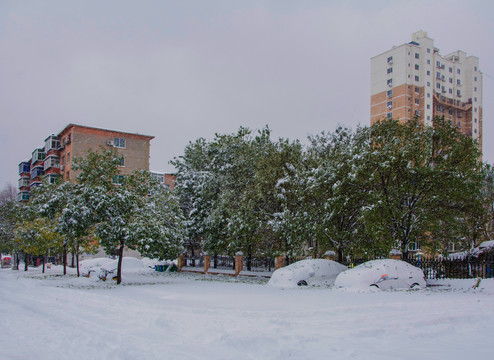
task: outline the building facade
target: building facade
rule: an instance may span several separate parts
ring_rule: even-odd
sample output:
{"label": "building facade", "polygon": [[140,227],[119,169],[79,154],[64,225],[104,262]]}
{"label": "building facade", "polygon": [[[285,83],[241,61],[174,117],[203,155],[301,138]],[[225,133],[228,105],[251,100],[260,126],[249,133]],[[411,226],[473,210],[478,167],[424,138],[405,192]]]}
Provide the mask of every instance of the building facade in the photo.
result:
{"label": "building facade", "polygon": [[76,175],[72,169],[72,162],[75,157],[82,157],[90,150],[97,151],[102,147],[116,147],[122,158],[121,175],[130,174],[134,169],[149,170],[150,142],[154,137],[145,135],[109,130],[72,124],[68,124],[58,135],[52,134],[46,138],[44,147],[37,148],[31,153],[31,158],[19,164],[18,201],[28,201],[31,189],[39,185],[45,180],[52,184],[59,176],[68,181],[76,180]]}
{"label": "building facade", "polygon": [[464,52],[459,50],[443,57],[434,45],[434,40],[428,37],[426,32],[419,31],[412,34],[412,41],[393,48],[383,53],[371,58],[371,125],[383,119],[395,119],[403,122],[417,117],[424,125],[432,125],[432,119],[436,116],[443,116],[457,126],[462,133],[469,136],[478,141],[480,150],[482,151],[482,74],[479,68],[479,59],[474,56],[469,56]]}

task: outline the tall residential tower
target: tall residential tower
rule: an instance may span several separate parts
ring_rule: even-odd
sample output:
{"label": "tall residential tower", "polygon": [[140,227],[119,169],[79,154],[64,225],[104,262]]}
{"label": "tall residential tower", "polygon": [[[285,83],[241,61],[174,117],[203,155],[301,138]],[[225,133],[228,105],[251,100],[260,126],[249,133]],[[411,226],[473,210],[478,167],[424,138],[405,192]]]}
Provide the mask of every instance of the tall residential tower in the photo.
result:
{"label": "tall residential tower", "polygon": [[459,50],[445,56],[439,55],[439,49],[434,46],[434,40],[428,37],[426,32],[419,31],[412,34],[412,41],[408,43],[398,46],[371,58],[371,124],[386,118],[407,121],[417,116],[420,121],[427,125],[431,125],[434,116],[443,116],[457,126],[461,132],[477,140],[482,152],[482,74],[479,68],[479,59],[474,56],[469,56],[464,52]]}

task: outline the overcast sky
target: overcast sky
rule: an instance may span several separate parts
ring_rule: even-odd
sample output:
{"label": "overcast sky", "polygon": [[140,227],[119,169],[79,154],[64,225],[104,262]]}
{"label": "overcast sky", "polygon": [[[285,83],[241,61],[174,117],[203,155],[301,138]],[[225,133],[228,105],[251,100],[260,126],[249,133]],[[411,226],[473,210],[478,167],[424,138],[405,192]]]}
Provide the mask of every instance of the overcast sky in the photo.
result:
{"label": "overcast sky", "polygon": [[232,133],[242,126],[257,130],[269,124],[274,136],[305,141],[307,135],[334,130],[339,123],[346,126],[368,125],[370,116],[370,58],[397,45],[409,42],[412,32],[426,30],[443,56],[459,49],[479,58],[484,81],[483,95],[484,111],[484,160],[494,163],[493,125],[494,67],[494,1],[375,0],[347,1],[284,1],[226,0],[134,1],[0,0],[0,189],[10,182],[17,187],[18,163],[28,158],[36,147],[42,146],[45,138],[72,123],[156,136],[151,142],[150,170],[172,171],[169,160],[182,154],[187,143],[200,137],[211,139],[215,133]]}

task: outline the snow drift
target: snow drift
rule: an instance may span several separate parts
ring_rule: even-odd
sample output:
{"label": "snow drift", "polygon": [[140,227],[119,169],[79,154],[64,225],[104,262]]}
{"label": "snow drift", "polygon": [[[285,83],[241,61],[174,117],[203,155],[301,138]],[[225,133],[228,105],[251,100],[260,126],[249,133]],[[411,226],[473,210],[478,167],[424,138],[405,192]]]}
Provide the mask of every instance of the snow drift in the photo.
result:
{"label": "snow drift", "polygon": [[301,282],[306,282],[302,285],[333,285],[337,275],[346,269],[347,267],[334,261],[322,259],[305,259],[297,262],[285,267],[279,269],[274,272],[269,280],[268,285],[281,288],[296,287]]}
{"label": "snow drift", "polygon": [[336,287],[348,288],[367,289],[371,286],[384,290],[389,289],[419,287],[424,288],[426,284],[423,271],[421,269],[411,265],[404,261],[388,259],[380,259],[366,262],[352,269],[349,269],[339,274],[334,283]]}

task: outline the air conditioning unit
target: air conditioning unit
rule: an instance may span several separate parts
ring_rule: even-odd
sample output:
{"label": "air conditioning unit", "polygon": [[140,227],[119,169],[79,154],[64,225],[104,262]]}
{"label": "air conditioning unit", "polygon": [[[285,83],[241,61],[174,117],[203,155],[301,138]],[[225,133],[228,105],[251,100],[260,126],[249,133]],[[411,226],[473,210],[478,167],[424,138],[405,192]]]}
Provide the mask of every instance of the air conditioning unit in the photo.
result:
{"label": "air conditioning unit", "polygon": [[387,107],[388,109],[392,109],[392,105],[388,105]]}
{"label": "air conditioning unit", "polygon": [[114,146],[114,141],[111,139],[107,139],[106,144],[109,146]]}
{"label": "air conditioning unit", "polygon": [[389,60],[388,63],[390,65],[394,64],[393,63],[393,60]]}
{"label": "air conditioning unit", "polygon": [[388,83],[388,86],[391,87],[393,86],[392,83]]}

